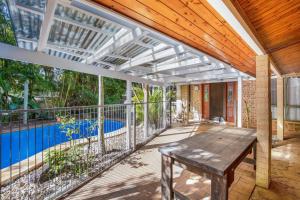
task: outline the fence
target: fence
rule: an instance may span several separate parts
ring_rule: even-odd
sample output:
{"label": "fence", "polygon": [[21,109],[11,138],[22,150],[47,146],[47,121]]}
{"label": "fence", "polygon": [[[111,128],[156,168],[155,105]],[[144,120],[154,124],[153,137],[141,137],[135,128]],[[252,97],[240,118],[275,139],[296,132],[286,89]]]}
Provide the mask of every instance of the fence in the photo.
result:
{"label": "fence", "polygon": [[[152,103],[130,104],[123,104],[99,106],[92,106],[61,108],[30,110],[0,111],[0,167],[1,171],[0,176],[0,199],[54,199],[77,187],[102,172],[116,163],[132,152],[139,146],[144,144],[171,124],[172,104],[168,102],[150,102]],[[24,116],[27,116],[28,120],[24,120]],[[131,118],[130,122],[127,120]]]}

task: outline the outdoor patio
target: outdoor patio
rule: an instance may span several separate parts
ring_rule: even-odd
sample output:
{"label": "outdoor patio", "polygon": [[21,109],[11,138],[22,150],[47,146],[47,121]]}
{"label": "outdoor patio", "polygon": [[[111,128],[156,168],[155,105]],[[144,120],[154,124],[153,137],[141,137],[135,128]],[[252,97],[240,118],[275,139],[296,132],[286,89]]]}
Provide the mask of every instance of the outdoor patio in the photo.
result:
{"label": "outdoor patio", "polygon": [[143,200],[154,199],[171,200],[175,199],[232,200],[300,200],[300,156],[299,152],[300,146],[300,4],[298,0],[280,1],[250,0],[39,0],[0,0],[0,200],[17,199],[101,199],[130,199]]}
{"label": "outdoor patio", "polygon": [[[225,128],[227,126],[213,125],[205,124],[197,124],[186,126],[176,126],[162,133],[153,140],[121,162],[69,195],[64,199],[134,199],[138,200],[143,199],[161,199],[160,176],[161,178],[161,156],[158,150],[159,147],[170,143],[178,141],[196,134],[200,134],[204,132],[215,132]],[[281,200],[283,195],[287,200],[300,198],[300,189],[297,183],[300,180],[299,171],[300,160],[298,152],[300,145],[300,137],[295,137],[287,140],[283,143],[278,145],[272,149],[272,183],[269,190],[264,189],[259,187],[255,187],[255,172],[252,166],[247,163],[241,163],[236,170],[235,179],[229,191],[229,200],[266,200],[270,199]],[[180,192],[190,199],[210,199],[210,180],[177,167],[174,171],[175,185],[175,190]],[[289,158],[293,158],[295,162],[290,163]]]}

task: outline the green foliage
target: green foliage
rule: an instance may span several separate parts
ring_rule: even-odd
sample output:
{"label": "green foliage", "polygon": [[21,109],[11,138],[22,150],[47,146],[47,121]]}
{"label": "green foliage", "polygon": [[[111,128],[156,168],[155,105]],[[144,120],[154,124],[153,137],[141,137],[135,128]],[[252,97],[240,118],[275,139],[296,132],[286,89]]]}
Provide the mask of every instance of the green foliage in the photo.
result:
{"label": "green foliage", "polygon": [[[159,88],[155,88],[150,91],[148,95],[149,101],[149,106],[148,110],[149,116],[148,115],[149,122],[153,124],[157,124],[159,119],[158,117],[161,113],[163,104],[162,103],[162,95],[163,97],[162,90]],[[143,103],[144,93],[142,87],[140,84],[136,84],[133,88],[133,92],[134,94],[133,98],[133,102],[136,103],[136,115],[137,121],[139,124],[142,120],[143,122],[144,114],[144,105],[139,103]],[[167,97],[170,96],[172,91],[167,92]]]}
{"label": "green foliage", "polygon": [[73,138],[74,136],[79,134],[80,132],[78,125],[79,122],[76,123],[76,119],[74,117],[64,116],[59,116],[58,114],[57,119],[58,123],[59,121],[59,129],[67,136],[69,141],[73,141]]}
{"label": "green foliage", "polygon": [[63,116],[58,115],[57,120],[59,124],[60,131],[66,135],[68,139],[71,144],[71,147],[65,150],[53,150],[49,151],[46,155],[46,161],[49,166],[49,172],[48,176],[52,177],[56,174],[66,172],[70,172],[75,175],[79,175],[86,170],[86,166],[85,162],[86,160],[84,156],[83,147],[75,144],[73,137],[81,132],[80,131],[77,125],[75,117]]}
{"label": "green foliage", "polygon": [[141,123],[143,121],[144,117],[144,105],[142,104],[144,95],[143,90],[140,84],[136,84],[133,88],[133,93],[134,95],[132,99],[133,103],[136,103],[136,117],[137,123]]}
{"label": "green foliage", "polygon": [[150,123],[156,125],[158,124],[159,116],[163,114],[161,113],[163,109],[162,108],[163,105],[162,100],[162,90],[157,88],[155,88],[152,92],[149,97],[149,101],[151,102],[149,105],[149,114],[148,118]]}
{"label": "green foliage", "polygon": [[104,88],[104,103],[107,104],[115,104],[122,103],[123,97],[125,95],[126,87],[126,83],[124,80],[120,80],[106,77],[105,76],[103,82]]}
{"label": "green foliage", "polygon": [[67,159],[67,152],[59,150],[53,150],[49,152],[48,152],[45,157],[45,162],[49,164],[49,173],[52,175],[58,174],[64,172],[66,169],[66,165],[65,163]]}

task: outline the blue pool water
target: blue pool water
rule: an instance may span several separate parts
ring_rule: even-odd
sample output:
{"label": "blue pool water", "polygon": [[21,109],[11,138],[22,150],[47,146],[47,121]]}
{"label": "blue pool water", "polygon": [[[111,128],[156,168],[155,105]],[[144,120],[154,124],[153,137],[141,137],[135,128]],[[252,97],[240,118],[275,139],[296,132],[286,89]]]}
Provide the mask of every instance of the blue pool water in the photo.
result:
{"label": "blue pool water", "polygon": [[[0,162],[0,169],[2,169],[25,159],[48,148],[68,141],[68,137],[66,136],[66,132],[61,128],[59,124],[54,124],[50,125],[46,125],[35,128],[8,133],[0,134],[0,150],[1,155]],[[76,123],[75,127],[79,130],[79,134],[74,134],[72,139],[75,139],[97,135],[98,129],[92,126],[92,121],[83,120]],[[109,120],[104,120],[104,133],[108,133],[119,129],[125,126],[124,122]]]}

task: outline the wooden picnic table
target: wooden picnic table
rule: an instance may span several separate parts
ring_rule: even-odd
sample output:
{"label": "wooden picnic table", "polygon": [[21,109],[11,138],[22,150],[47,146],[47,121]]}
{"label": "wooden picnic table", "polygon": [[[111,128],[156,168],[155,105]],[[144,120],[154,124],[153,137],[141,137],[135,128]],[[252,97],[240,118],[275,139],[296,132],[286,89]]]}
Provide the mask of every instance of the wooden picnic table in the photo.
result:
{"label": "wooden picnic table", "polygon": [[[256,131],[252,129],[246,129],[230,127],[225,127],[217,131],[209,131],[199,134],[193,136],[177,142],[171,143],[158,149],[162,155],[162,175],[161,179],[162,195],[162,199],[166,200],[170,200],[174,199],[173,180],[173,164],[183,167],[183,168],[192,172],[211,179],[211,200],[224,200],[228,199],[228,189],[233,181],[234,179],[234,171],[239,164],[243,161],[253,164],[255,170],[256,162]],[[254,149],[253,158],[246,158],[248,154],[252,152]],[[176,198],[185,197],[176,192]]]}

